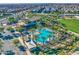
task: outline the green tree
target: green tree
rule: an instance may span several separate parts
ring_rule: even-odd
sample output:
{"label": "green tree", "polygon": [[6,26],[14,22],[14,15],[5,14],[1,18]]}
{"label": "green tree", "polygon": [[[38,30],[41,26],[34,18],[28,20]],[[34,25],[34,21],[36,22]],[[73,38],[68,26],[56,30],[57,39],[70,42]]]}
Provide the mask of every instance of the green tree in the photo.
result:
{"label": "green tree", "polygon": [[0,27],[0,32],[3,32],[4,28],[2,27]]}
{"label": "green tree", "polygon": [[11,27],[8,27],[7,29],[8,31],[12,31],[15,30]]}
{"label": "green tree", "polygon": [[17,20],[13,17],[9,17],[9,20],[8,18],[9,23],[15,23]]}
{"label": "green tree", "polygon": [[4,43],[1,41],[1,38],[0,41],[0,52],[2,52],[2,48]]}
{"label": "green tree", "polygon": [[15,29],[20,32],[21,32],[25,29],[22,27],[20,27]]}

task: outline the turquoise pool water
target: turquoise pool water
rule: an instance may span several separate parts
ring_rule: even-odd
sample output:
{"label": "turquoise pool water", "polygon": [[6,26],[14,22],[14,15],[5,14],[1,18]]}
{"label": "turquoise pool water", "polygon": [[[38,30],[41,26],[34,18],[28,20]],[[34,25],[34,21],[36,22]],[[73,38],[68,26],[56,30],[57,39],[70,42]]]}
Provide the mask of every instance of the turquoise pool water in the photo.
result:
{"label": "turquoise pool water", "polygon": [[49,38],[53,36],[53,32],[49,29],[42,29],[38,31],[41,33],[37,35],[36,41],[44,44],[48,41]]}

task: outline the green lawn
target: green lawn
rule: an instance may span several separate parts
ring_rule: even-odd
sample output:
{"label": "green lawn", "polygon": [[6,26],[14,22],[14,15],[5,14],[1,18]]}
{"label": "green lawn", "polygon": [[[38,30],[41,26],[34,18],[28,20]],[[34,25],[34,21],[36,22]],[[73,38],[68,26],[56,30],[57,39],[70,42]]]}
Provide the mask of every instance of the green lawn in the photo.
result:
{"label": "green lawn", "polygon": [[64,19],[66,20],[62,19],[60,21],[65,27],[66,28],[69,30],[73,31],[74,32],[79,33],[79,19]]}

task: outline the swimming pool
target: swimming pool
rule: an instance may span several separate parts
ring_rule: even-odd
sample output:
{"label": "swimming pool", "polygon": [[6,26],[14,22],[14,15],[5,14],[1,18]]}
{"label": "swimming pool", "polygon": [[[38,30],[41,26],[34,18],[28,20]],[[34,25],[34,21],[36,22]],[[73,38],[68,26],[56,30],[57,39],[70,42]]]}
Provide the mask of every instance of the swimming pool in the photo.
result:
{"label": "swimming pool", "polygon": [[46,28],[42,29],[39,30],[40,34],[36,35],[37,36],[36,41],[37,42],[41,42],[39,43],[45,44],[48,40],[49,42],[49,38],[53,37],[53,33],[50,29]]}

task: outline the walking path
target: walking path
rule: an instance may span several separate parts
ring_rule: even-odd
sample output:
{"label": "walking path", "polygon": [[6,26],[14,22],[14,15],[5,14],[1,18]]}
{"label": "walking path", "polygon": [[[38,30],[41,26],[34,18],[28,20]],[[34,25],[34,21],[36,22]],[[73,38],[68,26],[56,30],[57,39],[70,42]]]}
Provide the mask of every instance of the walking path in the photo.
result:
{"label": "walking path", "polygon": [[68,31],[68,33],[71,33],[79,37],[79,34],[71,31]]}

